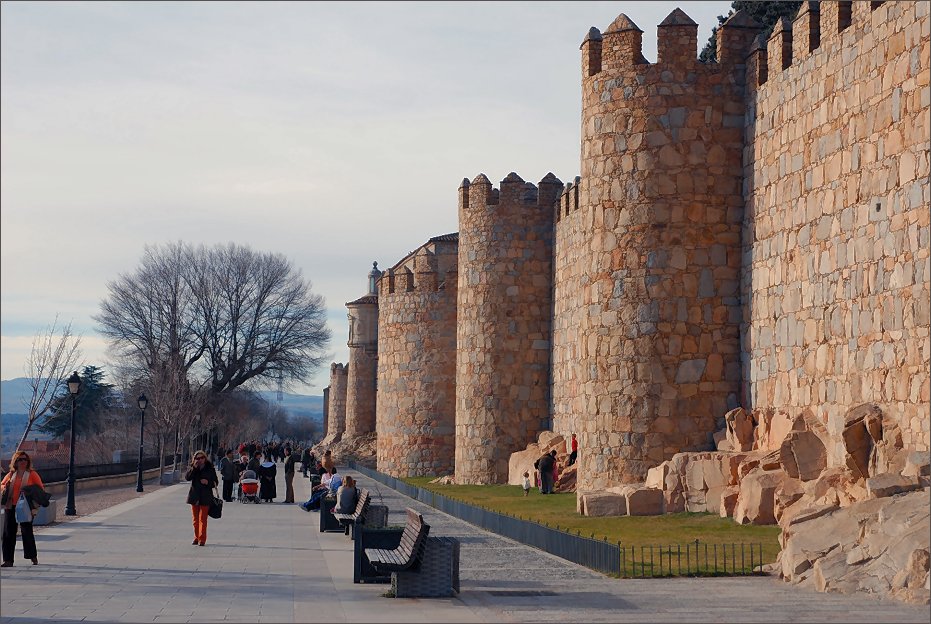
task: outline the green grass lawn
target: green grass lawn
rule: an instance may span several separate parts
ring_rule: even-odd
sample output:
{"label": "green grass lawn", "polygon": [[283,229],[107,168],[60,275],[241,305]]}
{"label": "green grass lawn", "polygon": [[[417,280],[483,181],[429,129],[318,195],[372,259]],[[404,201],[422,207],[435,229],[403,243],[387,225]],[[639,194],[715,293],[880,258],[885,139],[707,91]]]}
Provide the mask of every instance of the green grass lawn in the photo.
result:
{"label": "green grass lawn", "polygon": [[[572,493],[544,495],[533,489],[525,499],[521,486],[497,485],[429,485],[430,477],[404,479],[408,483],[470,504],[561,529],[569,532],[621,544],[627,552],[625,559],[629,571],[635,559],[638,572],[644,569],[642,558],[651,561],[649,547],[653,547],[653,572],[659,575],[659,547],[663,546],[664,576],[670,562],[675,570],[680,559],[684,571],[687,564],[693,569],[696,548],[700,559],[704,562],[704,549],[707,544],[710,561],[717,546],[720,566],[725,555],[720,549],[727,547],[728,570],[733,565],[740,567],[740,543],[761,545],[763,563],[773,562],[780,549],[778,544],[779,526],[738,525],[731,519],[705,513],[681,513],[658,516],[586,517],[576,513],[576,495]],[[749,566],[749,546],[744,546],[745,567]],[[760,556],[754,545],[754,562],[759,565]],[[731,551],[731,544],[738,544],[735,551]]]}

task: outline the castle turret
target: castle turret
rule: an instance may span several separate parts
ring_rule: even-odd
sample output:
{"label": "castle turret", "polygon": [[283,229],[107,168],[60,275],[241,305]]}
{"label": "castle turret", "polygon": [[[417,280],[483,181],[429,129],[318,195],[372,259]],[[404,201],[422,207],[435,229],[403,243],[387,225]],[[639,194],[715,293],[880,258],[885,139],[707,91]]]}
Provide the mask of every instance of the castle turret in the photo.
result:
{"label": "castle turret", "polygon": [[[553,387],[554,430],[567,436],[575,431],[579,439],[579,482],[594,489],[621,482],[643,481],[647,469],[681,451],[707,448],[719,417],[737,403],[740,387],[739,303],[744,65],[734,62],[702,64],[697,61],[697,24],[677,8],[658,27],[658,63],[636,61],[640,30],[625,16],[620,16],[604,33],[603,59],[612,47],[613,61],[603,60],[601,72],[583,76],[581,182],[567,189],[556,230]],[[724,59],[744,59],[756,31],[740,16],[723,32]]]}
{"label": "castle turret", "polygon": [[354,438],[375,432],[378,347],[378,297],[376,285],[381,273],[377,268],[377,263],[373,263],[373,268],[368,277],[369,291],[366,295],[347,303],[349,326],[349,369],[347,384],[345,438]]}
{"label": "castle turret", "polygon": [[537,186],[525,182],[515,173],[509,174],[495,190],[483,173],[460,188],[459,290],[458,295],[456,394],[456,483],[502,483],[507,481],[509,455],[535,440],[538,432],[549,427],[549,395],[553,210],[562,183],[550,174]]}
{"label": "castle turret", "polygon": [[377,439],[376,448],[378,470],[396,477],[420,476],[449,474],[453,470],[455,438],[455,394],[458,234],[448,234],[432,238],[385,272],[379,283]]}
{"label": "castle turret", "polygon": [[328,385],[323,391],[323,405],[322,409],[323,417],[323,437],[325,440],[329,432],[329,400],[330,388]]}
{"label": "castle turret", "polygon": [[329,402],[327,413],[327,435],[324,441],[325,445],[338,442],[342,439],[345,431],[348,370],[348,366],[341,363],[331,363]]}

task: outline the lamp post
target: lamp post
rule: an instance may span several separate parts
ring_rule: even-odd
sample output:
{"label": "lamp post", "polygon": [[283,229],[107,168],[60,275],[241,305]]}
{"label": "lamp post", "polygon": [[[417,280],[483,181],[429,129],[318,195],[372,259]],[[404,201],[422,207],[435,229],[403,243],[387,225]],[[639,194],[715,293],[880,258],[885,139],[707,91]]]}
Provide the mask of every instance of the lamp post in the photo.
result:
{"label": "lamp post", "polygon": [[145,410],[147,406],[147,397],[142,393],[137,400],[138,405],[141,411],[140,438],[137,474],[137,481],[136,492],[143,492],[143,470],[142,466],[143,462],[143,444],[144,426]]}
{"label": "lamp post", "polygon": [[82,381],[75,370],[67,380],[68,389],[72,399],[72,406],[70,422],[70,430],[71,434],[69,460],[69,470],[67,478],[67,485],[68,489],[67,500],[65,515],[70,516],[76,515],[75,500],[75,475],[74,471],[76,435],[75,426],[76,402],[76,397],[80,390]]}

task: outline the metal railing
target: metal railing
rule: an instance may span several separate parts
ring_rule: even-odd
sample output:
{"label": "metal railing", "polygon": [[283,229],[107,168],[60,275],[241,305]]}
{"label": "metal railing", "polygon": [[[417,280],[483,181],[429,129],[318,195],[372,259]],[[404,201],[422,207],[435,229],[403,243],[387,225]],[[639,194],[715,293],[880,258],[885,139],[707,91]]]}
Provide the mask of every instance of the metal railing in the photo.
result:
{"label": "metal railing", "polygon": [[642,578],[649,577],[690,576],[727,576],[761,574],[763,562],[762,543],[756,543],[703,543],[697,542],[668,545],[649,545],[621,547],[621,576]]}
{"label": "metal railing", "polygon": [[702,576],[724,576],[760,574],[763,558],[762,543],[708,544],[697,542],[658,546],[629,546],[571,533],[536,522],[485,509],[436,493],[350,461],[350,468],[409,497],[481,528],[603,573],[623,577]]}
{"label": "metal railing", "polygon": [[[135,473],[138,469],[138,461],[123,462],[108,464],[93,464],[75,465],[75,479],[79,479]],[[36,468],[44,483],[53,483],[65,481],[68,475],[68,466],[52,468]],[[142,467],[143,471],[159,467],[159,457],[143,458]],[[166,458],[166,465],[170,465],[170,458]]]}

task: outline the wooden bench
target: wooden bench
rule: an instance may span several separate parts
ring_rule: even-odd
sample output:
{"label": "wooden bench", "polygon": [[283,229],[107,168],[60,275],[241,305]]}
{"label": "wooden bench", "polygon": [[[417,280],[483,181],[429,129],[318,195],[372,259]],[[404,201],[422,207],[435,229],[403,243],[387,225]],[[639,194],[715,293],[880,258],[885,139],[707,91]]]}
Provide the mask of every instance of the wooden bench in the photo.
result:
{"label": "wooden bench", "polygon": [[370,503],[370,492],[366,489],[362,489],[359,494],[357,504],[354,511],[348,514],[334,513],[333,516],[345,529],[345,534],[349,535],[351,526],[361,519],[364,523],[364,517]]}
{"label": "wooden bench", "polygon": [[366,549],[393,549],[398,547],[404,530],[404,526],[374,528],[363,522],[353,526],[353,550],[354,568],[353,583],[391,583],[391,572],[379,572],[373,568],[364,554]]}
{"label": "wooden bench", "polygon": [[319,532],[332,532],[344,530],[340,523],[335,519],[331,510],[336,504],[336,497],[325,496],[320,500],[319,519]]}
{"label": "wooden bench", "polygon": [[365,557],[374,569],[384,572],[402,571],[419,567],[423,556],[424,547],[429,533],[429,525],[424,522],[423,516],[411,508],[407,508],[407,521],[398,546],[393,549],[374,549],[368,548],[364,550]]}

